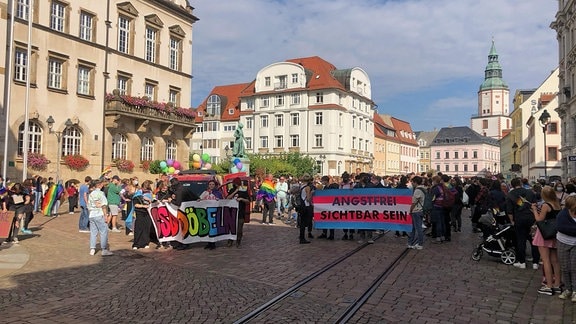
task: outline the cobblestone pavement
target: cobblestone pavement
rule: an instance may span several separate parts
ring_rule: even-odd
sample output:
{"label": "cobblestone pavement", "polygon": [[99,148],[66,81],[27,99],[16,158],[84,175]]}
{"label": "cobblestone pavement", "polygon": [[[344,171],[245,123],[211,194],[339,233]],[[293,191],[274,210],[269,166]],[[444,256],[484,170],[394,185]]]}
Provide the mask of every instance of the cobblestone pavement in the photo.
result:
{"label": "cobblestone pavement", "polygon": [[[78,232],[78,213],[51,218],[37,214],[31,225],[34,235],[22,237],[20,245],[0,245],[0,322],[21,323],[231,323],[342,255],[356,248],[359,243],[340,240],[341,231],[337,231],[337,241],[314,239],[307,245],[298,244],[298,230],[278,221],[272,226],[253,222],[245,225],[245,238],[241,249],[225,247],[221,242],[216,250],[205,250],[200,243],[187,250],[149,249],[131,250],[131,237],[121,233],[110,233],[111,250],[116,254],[110,257],[90,256],[88,245],[89,234]],[[543,276],[541,270],[519,269],[502,264],[499,259],[484,255],[480,262],[471,261],[471,251],[480,239],[470,231],[469,220],[465,211],[465,226],[463,232],[453,234],[452,242],[440,244],[425,243],[424,250],[410,252],[351,321],[359,323],[576,323],[575,305],[570,302],[536,293]],[[254,323],[333,323],[343,311],[406,246],[406,240],[388,233],[323,276],[319,277],[300,289],[261,317],[255,318]]]}

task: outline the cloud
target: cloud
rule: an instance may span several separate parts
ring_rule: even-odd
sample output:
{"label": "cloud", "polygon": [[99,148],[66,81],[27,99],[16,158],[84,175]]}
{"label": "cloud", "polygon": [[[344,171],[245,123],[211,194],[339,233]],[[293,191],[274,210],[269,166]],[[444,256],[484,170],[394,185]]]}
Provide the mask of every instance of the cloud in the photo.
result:
{"label": "cloud", "polygon": [[[504,78],[513,91],[518,88],[532,88],[538,86],[558,62],[556,34],[548,25],[553,21],[557,8],[549,3],[514,0],[433,0],[388,1],[376,0],[301,0],[279,1],[255,0],[199,0],[192,4],[195,8],[194,14],[201,19],[193,26],[193,106],[199,104],[214,86],[252,81],[260,69],[272,63],[298,57],[319,56],[341,68],[359,67],[365,70],[371,78],[373,99],[381,108],[388,102],[404,95],[414,95],[425,90],[435,89],[439,92],[448,92],[448,87],[462,80],[469,82],[475,79],[475,85],[469,89],[471,98],[475,98],[477,89],[482,82],[488,55],[493,37],[504,71]],[[434,104],[420,104],[420,108]]]}

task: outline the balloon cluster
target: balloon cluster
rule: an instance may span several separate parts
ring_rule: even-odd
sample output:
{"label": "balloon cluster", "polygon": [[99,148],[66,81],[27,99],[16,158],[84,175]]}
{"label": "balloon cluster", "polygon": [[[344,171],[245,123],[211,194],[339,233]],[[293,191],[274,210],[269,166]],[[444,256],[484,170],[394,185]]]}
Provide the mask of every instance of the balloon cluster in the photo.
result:
{"label": "balloon cluster", "polygon": [[246,167],[244,166],[239,158],[235,158],[233,161],[234,166],[231,168],[232,173],[243,172],[247,171],[246,170]]}
{"label": "balloon cluster", "polygon": [[212,166],[210,162],[210,155],[206,153],[201,154],[203,155],[195,154],[193,154],[192,159],[192,166],[195,170],[196,169],[210,170]]}
{"label": "balloon cluster", "polygon": [[162,172],[168,174],[172,174],[176,173],[177,170],[180,170],[181,166],[180,162],[179,162],[175,160],[169,159],[165,161],[160,161],[159,165]]}

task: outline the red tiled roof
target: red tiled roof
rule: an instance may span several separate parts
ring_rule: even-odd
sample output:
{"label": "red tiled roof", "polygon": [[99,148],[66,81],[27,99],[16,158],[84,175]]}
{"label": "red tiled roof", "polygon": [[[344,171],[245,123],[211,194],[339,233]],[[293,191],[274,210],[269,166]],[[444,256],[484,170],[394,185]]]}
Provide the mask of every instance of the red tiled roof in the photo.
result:
{"label": "red tiled roof", "polygon": [[[240,84],[236,84],[214,87],[213,89],[203,102],[197,107],[196,112],[203,111],[203,116],[197,116],[195,121],[198,123],[203,121],[206,110],[207,101],[210,96],[217,95],[221,97],[222,103],[220,121],[240,121],[240,108],[239,106],[240,102],[239,98],[241,93],[251,84],[249,83],[242,83]],[[233,109],[233,114],[229,114],[230,109]]]}
{"label": "red tiled roof", "polygon": [[338,69],[334,65],[317,56],[302,58],[290,59],[286,61],[288,62],[295,63],[300,65],[314,73],[308,81],[307,88],[312,90],[314,89],[335,88],[343,90],[346,90],[342,84],[332,76],[331,72]]}
{"label": "red tiled roof", "polygon": [[398,137],[403,143],[411,145],[418,145],[417,142],[416,137],[412,135],[414,135],[414,133],[411,128],[410,123],[407,122],[396,118],[395,117],[391,117],[391,119],[395,129],[396,129],[396,133]]}
{"label": "red tiled roof", "polygon": [[373,115],[374,127],[374,136],[378,138],[389,140],[393,140],[397,141],[398,140],[396,137],[390,136],[384,132],[383,128],[391,129],[395,131],[393,125],[387,123],[382,117],[382,116],[375,112]]}

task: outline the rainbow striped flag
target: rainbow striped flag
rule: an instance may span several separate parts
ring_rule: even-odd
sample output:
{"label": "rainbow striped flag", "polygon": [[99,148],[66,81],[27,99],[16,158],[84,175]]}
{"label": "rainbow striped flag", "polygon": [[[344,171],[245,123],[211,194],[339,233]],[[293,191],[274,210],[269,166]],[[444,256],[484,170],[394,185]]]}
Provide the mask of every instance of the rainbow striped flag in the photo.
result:
{"label": "rainbow striped flag", "polygon": [[42,213],[46,216],[50,216],[55,202],[61,195],[64,191],[64,188],[62,184],[54,184],[47,190],[44,196],[42,203]]}
{"label": "rainbow striped flag", "polygon": [[275,198],[276,194],[275,186],[274,186],[273,182],[269,180],[265,180],[260,187],[257,193],[257,198],[258,200],[263,199],[267,201],[271,201]]}

